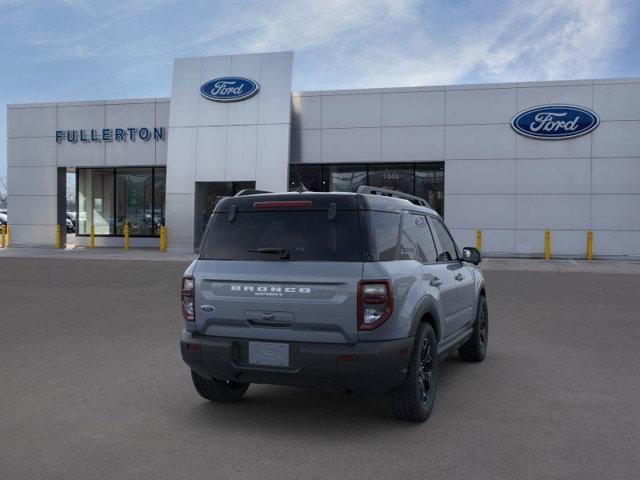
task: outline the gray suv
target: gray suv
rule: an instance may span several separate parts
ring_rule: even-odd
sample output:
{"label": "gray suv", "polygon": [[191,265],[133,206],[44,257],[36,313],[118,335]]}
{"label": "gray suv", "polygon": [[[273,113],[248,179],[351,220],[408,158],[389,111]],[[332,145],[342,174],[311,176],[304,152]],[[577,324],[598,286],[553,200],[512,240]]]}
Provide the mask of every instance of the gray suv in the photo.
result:
{"label": "gray suv", "polygon": [[439,215],[421,198],[372,187],[360,187],[357,193],[243,193],[220,200],[208,222],[200,247],[199,258],[188,267],[182,280],[181,301],[184,324],[181,340],[181,355],[190,368],[196,391],[210,401],[229,402],[240,400],[251,383],[340,388],[344,390],[386,394],[394,414],[401,420],[424,421],[429,417],[434,401],[439,362],[456,349],[461,360],[478,362],[485,358],[488,336],[488,320],[485,285],[479,268],[480,254],[474,247],[460,251]]}

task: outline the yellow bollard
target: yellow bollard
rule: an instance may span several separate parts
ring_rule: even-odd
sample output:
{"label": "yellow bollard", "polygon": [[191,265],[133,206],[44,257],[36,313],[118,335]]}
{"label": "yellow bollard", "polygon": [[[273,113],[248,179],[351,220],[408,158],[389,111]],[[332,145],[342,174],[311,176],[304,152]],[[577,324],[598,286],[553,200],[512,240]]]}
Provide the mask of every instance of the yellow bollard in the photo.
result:
{"label": "yellow bollard", "polygon": [[481,230],[478,229],[476,232],[476,248],[481,254],[482,250],[482,234]]}
{"label": "yellow bollard", "polygon": [[593,233],[590,229],[587,233],[587,260],[592,260],[593,256]]}
{"label": "yellow bollard", "polygon": [[545,233],[545,244],[544,259],[548,261],[551,257],[550,235],[550,230],[546,230]]}
{"label": "yellow bollard", "polygon": [[125,224],[124,229],[124,247],[125,251],[128,251],[129,249],[129,228],[128,224]]}
{"label": "yellow bollard", "polygon": [[90,248],[93,249],[95,248],[95,229],[93,223],[90,227]]}
{"label": "yellow bollard", "polygon": [[160,251],[165,253],[166,249],[166,227],[161,225],[160,230]]}
{"label": "yellow bollard", "polygon": [[5,226],[4,224],[0,226],[0,233],[1,241],[0,245],[3,249],[5,247],[6,243],[6,224]]}
{"label": "yellow bollard", "polygon": [[55,242],[55,248],[60,250],[62,242],[61,231],[61,227],[60,225],[56,225]]}
{"label": "yellow bollard", "polygon": [[11,243],[11,231],[10,226],[8,223],[6,226],[6,246],[9,247]]}

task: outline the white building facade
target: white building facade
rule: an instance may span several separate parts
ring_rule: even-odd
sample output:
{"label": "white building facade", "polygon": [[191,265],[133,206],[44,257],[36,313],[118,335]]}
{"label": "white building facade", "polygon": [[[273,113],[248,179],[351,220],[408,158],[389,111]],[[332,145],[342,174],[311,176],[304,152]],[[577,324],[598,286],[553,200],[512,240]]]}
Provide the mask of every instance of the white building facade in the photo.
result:
{"label": "white building facade", "polygon": [[595,257],[640,256],[640,79],[621,79],[301,92],[291,92],[293,52],[176,59],[170,99],[153,99],[8,105],[8,217],[14,245],[54,245],[56,224],[64,224],[66,172],[77,173],[77,242],[85,245],[92,225],[99,245],[122,245],[123,226],[129,226],[132,246],[158,246],[159,227],[166,224],[169,249],[192,250],[199,240],[207,218],[218,199],[247,187],[278,192],[295,188],[301,181],[310,191],[355,190],[362,183],[401,190],[422,196],[441,212],[460,245],[475,245],[476,231],[481,229],[483,254],[541,256],[545,231],[550,230],[553,256],[585,257],[588,231],[592,231]]}

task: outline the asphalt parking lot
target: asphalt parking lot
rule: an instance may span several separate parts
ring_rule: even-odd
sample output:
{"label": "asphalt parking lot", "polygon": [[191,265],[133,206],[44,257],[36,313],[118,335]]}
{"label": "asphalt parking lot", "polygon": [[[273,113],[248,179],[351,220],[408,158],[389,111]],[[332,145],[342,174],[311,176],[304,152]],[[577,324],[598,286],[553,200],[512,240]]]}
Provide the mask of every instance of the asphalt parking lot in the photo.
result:
{"label": "asphalt parking lot", "polygon": [[326,479],[333,478],[588,479],[637,478],[640,467],[640,274],[487,270],[491,333],[488,357],[483,364],[465,364],[452,357],[441,366],[436,405],[430,421],[419,425],[401,423],[391,418],[383,398],[272,386],[252,386],[240,404],[212,405],[197,396],[179,352],[180,315],[177,300],[183,262],[24,258],[0,258],[0,477],[10,479],[56,479],[267,478]]}

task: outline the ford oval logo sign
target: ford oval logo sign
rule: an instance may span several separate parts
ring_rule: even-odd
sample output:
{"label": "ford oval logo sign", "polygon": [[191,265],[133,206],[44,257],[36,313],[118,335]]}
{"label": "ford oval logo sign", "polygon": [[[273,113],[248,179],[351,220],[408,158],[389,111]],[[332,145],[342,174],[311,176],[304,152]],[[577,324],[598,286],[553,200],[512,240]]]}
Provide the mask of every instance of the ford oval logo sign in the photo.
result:
{"label": "ford oval logo sign", "polygon": [[221,77],[209,81],[202,85],[200,90],[202,95],[209,100],[221,102],[230,102],[244,100],[253,96],[258,93],[260,86],[256,81],[247,78],[237,77]]}
{"label": "ford oval logo sign", "polygon": [[599,118],[595,113],[583,107],[568,105],[545,105],[532,108],[519,113],[511,120],[511,127],[519,134],[533,139],[550,140],[559,140],[581,136],[593,131],[599,125]]}

